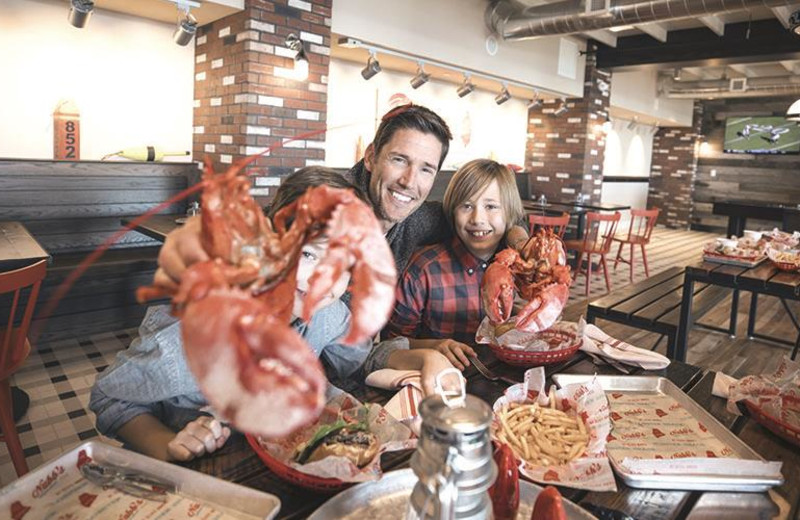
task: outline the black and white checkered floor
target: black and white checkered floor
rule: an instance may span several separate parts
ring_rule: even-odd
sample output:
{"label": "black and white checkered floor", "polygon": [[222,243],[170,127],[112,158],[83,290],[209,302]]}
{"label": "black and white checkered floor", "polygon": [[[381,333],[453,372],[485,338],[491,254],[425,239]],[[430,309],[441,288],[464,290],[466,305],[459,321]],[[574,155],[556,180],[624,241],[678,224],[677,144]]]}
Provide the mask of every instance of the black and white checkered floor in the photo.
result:
{"label": "black and white checkered floor", "polygon": [[[31,397],[28,413],[18,423],[18,430],[30,470],[90,438],[98,436],[93,415],[88,409],[89,394],[97,373],[112,363],[117,353],[127,347],[137,334],[136,328],[121,331],[65,340],[39,345],[37,351],[32,352],[22,369],[12,378],[12,384],[24,389]],[[702,245],[716,235],[712,234],[671,230],[656,228],[651,243],[647,249],[651,275],[673,265],[685,265],[699,259]],[[16,478],[5,443],[0,442],[0,488]],[[611,274],[612,290],[629,284],[627,266],[621,265],[617,271]],[[571,290],[570,304],[584,300],[585,277],[580,277]],[[593,278],[589,298],[595,298],[607,292],[601,273]],[[644,273],[640,262],[634,281],[643,280]]]}

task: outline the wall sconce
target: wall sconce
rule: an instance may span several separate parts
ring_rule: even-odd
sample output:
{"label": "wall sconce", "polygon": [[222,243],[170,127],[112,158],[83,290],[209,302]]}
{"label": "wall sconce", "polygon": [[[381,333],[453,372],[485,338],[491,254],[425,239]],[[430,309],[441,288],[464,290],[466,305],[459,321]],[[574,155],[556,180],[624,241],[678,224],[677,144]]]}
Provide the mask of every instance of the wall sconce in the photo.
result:
{"label": "wall sconce", "polygon": [[68,15],[68,20],[71,25],[77,28],[84,28],[87,24],[94,8],[94,2],[91,0],[71,0],[71,6]]}
{"label": "wall sconce", "polygon": [[413,89],[416,89],[428,82],[430,78],[429,74],[425,73],[423,63],[419,62],[416,74],[415,76],[411,78],[410,83]]}
{"label": "wall sconce", "polygon": [[561,104],[553,113],[554,116],[560,116],[568,112],[568,108],[566,104],[566,99],[562,97]]}
{"label": "wall sconce", "polygon": [[290,33],[286,38],[285,43],[288,48],[295,52],[294,61],[294,80],[303,81],[308,78],[309,70],[309,63],[303,42],[296,34]]}
{"label": "wall sconce", "polygon": [[495,101],[497,105],[501,105],[506,102],[511,98],[511,95],[506,84],[503,85],[501,92],[495,97]]}
{"label": "wall sconce", "polygon": [[457,91],[458,97],[462,98],[468,95],[476,89],[474,84],[470,82],[470,77],[467,73],[464,76],[464,82],[458,87]]}
{"label": "wall sconce", "polygon": [[380,65],[376,57],[375,51],[370,51],[370,54],[367,63],[365,67],[361,72],[362,77],[366,80],[370,79],[380,72],[382,70]]}
{"label": "wall sconce", "polygon": [[790,121],[796,121],[800,122],[800,99],[794,101],[787,111],[785,118]]}

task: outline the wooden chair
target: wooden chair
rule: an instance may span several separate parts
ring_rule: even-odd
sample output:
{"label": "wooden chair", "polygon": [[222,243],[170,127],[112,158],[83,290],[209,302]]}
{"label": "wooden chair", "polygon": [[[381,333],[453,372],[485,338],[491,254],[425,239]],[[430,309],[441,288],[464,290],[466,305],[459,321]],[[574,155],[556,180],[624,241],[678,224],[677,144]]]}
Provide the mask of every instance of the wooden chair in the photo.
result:
{"label": "wooden chair", "polygon": [[[41,283],[46,273],[46,259],[29,266],[0,274],[0,294],[13,294],[8,320],[5,328],[0,328],[0,427],[18,477],[24,475],[28,470],[21,444],[13,417],[11,392],[9,378],[18,370],[29,354],[31,347],[27,337]],[[22,305],[23,293],[27,293],[27,301]],[[18,308],[23,308],[22,315],[18,318]]]}
{"label": "wooden chair", "polygon": [[[640,246],[646,277],[650,278],[646,255],[645,245],[649,244],[652,232],[658,217],[660,210],[659,208],[654,208],[650,210],[631,210],[631,217],[630,224],[627,236],[623,238],[614,236],[613,240],[619,242],[619,246],[614,265],[615,270],[620,262],[629,264],[630,268],[630,280],[633,281],[633,275],[635,264],[635,258],[634,253],[636,245]],[[630,245],[630,255],[627,260],[622,257],[622,250],[625,245]]]}
{"label": "wooden chair", "polygon": [[562,216],[547,216],[535,214],[528,214],[530,236],[532,237],[537,226],[550,229],[561,238],[563,238],[571,216],[567,213],[562,213]]}
{"label": "wooden chair", "polygon": [[[590,284],[592,273],[592,255],[600,255],[600,265],[603,271],[608,292],[612,291],[606,261],[606,255],[609,251],[621,215],[618,211],[611,214],[603,214],[589,211],[586,215],[586,226],[583,239],[565,241],[566,250],[573,250],[577,252],[574,276],[575,281],[580,273],[586,275],[586,286],[585,293],[588,297],[590,289]],[[586,269],[581,266],[585,254],[586,260]]]}

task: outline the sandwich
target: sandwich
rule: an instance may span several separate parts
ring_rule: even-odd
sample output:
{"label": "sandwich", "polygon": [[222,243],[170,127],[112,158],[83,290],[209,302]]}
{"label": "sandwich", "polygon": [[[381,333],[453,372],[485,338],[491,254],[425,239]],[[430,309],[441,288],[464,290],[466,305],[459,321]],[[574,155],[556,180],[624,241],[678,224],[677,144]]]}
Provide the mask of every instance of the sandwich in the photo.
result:
{"label": "sandwich", "polygon": [[360,468],[365,466],[373,460],[379,449],[379,442],[376,436],[370,431],[366,422],[348,423],[340,419],[334,423],[321,426],[309,441],[298,446],[295,452],[294,460],[298,463],[304,464],[320,460],[330,456],[346,457],[356,466]]}

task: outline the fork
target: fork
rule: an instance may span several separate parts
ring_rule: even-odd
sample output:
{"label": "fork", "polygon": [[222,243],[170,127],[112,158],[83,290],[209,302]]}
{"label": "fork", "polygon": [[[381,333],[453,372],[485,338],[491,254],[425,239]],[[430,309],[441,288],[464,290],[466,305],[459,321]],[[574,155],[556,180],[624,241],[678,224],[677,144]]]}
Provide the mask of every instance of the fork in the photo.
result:
{"label": "fork", "polygon": [[501,376],[496,374],[483,364],[477,357],[473,356],[468,356],[468,358],[472,364],[481,375],[488,380],[494,382],[498,381],[502,381],[509,384],[515,385],[521,383],[513,379],[505,376]]}

